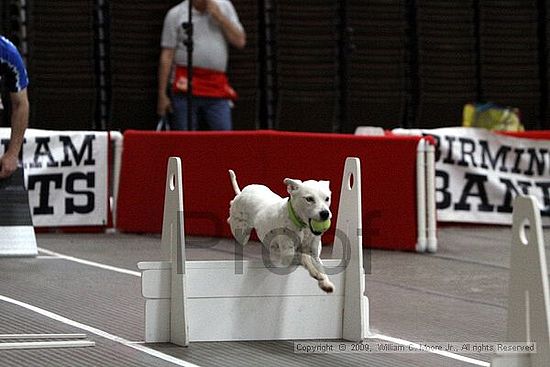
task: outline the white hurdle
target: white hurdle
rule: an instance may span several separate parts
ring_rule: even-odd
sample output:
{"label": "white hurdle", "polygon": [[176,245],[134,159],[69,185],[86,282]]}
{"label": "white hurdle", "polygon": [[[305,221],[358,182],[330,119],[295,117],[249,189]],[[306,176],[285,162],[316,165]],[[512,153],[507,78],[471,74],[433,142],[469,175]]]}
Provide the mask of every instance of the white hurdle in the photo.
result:
{"label": "white hurdle", "polygon": [[32,220],[27,188],[25,188],[23,168],[19,168],[9,177],[4,179],[0,179],[0,257],[22,256],[29,256],[36,257],[38,253],[35,232]]}
{"label": "white hurdle", "polygon": [[[369,306],[365,291],[361,234],[361,182],[360,163],[358,158],[348,158],[345,163],[336,229],[337,238],[333,247],[333,257],[341,254],[339,258],[322,260],[335,286],[335,293],[325,294],[302,266],[289,269],[266,267],[263,261],[234,260],[228,261],[190,261],[185,259],[185,243],[183,227],[182,172],[180,158],[170,157],[168,166],[162,238],[163,261],[138,263],[138,267],[142,272],[142,293],[145,298],[145,342],[169,342],[186,347],[190,341],[272,340],[313,339],[342,339],[357,341],[366,338],[369,332]],[[280,270],[290,270],[282,276]]]}
{"label": "white hurdle", "polygon": [[0,334],[0,350],[38,349],[67,348],[91,347],[95,346],[95,342],[87,339],[87,334],[76,334]]}
{"label": "white hurdle", "polygon": [[435,147],[424,138],[419,141],[417,148],[416,174],[417,192],[417,237],[416,252],[429,252],[434,253],[437,251],[436,222],[435,183]]}
{"label": "white hurdle", "polygon": [[536,353],[525,354],[501,355],[492,360],[492,367],[539,367],[548,366],[550,359],[550,295],[544,243],[540,213],[536,199],[531,196],[517,197],[514,202],[513,225],[508,309],[507,326],[507,342],[536,343]]}

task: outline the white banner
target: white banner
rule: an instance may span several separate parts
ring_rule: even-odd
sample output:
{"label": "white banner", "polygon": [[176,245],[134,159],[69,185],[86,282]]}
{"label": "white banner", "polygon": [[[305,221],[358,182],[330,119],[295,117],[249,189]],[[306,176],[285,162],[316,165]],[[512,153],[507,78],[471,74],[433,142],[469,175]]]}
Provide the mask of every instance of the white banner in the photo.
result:
{"label": "white banner", "polygon": [[[23,164],[26,186],[29,192],[29,201],[34,227],[81,226],[100,226],[107,225],[108,202],[108,151],[109,137],[107,132],[81,131],[55,131],[27,129],[23,146]],[[0,128],[0,151],[2,155],[7,147],[10,135],[10,128]]]}
{"label": "white banner", "polygon": [[519,194],[532,195],[537,197],[544,225],[550,224],[550,141],[510,137],[490,132],[484,129],[468,128],[440,128],[442,129],[422,130],[423,135],[432,135],[436,141],[435,159],[436,163],[436,195],[437,215],[439,221],[502,224],[512,224],[512,199]]}

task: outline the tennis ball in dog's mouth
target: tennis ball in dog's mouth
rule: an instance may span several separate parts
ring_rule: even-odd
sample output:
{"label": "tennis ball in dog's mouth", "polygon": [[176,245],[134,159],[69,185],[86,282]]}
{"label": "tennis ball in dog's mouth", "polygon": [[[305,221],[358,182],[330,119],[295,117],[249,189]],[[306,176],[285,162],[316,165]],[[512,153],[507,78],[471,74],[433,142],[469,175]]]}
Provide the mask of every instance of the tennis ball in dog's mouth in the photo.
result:
{"label": "tennis ball in dog's mouth", "polygon": [[310,219],[310,226],[313,231],[318,233],[322,233],[328,230],[329,229],[331,224],[331,220],[329,219],[322,221],[318,221],[314,219]]}

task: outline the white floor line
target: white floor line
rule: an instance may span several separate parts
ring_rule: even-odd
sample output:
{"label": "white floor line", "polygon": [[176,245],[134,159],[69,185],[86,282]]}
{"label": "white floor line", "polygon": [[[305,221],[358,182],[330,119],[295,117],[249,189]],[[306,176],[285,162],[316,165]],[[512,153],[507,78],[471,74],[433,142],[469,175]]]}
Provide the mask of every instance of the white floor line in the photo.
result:
{"label": "white floor line", "polygon": [[75,321],[54,313],[26,303],[14,299],[6,296],[0,295],[0,301],[7,302],[24,308],[49,318],[80,329],[131,348],[179,366],[188,367],[199,367],[199,366],[183,360],[152,349],[143,345],[137,344],[123,338],[85,324]]}
{"label": "white floor line", "polygon": [[42,248],[38,248],[39,251],[51,256],[56,256],[56,257],[82,264],[99,268],[116,272],[130,275],[134,276],[141,277],[141,272],[135,271],[103,264],[95,262],[74,257],[62,254]]}
{"label": "white floor line", "polygon": [[[444,351],[430,350],[425,352],[427,352],[440,355],[449,358],[476,365],[486,367],[490,367],[490,363],[467,357],[457,354]],[[383,340],[397,344],[405,346],[411,346],[418,349],[422,349],[419,344],[402,339],[384,335],[380,334],[373,334],[370,338],[378,339]]]}
{"label": "white floor line", "polygon": [[[38,250],[47,254],[71,261],[108,270],[132,275],[141,277],[141,273],[98,263],[58,253],[42,248],[38,248]],[[425,351],[428,353],[434,353],[449,358],[484,367],[490,367],[490,363],[478,360],[449,352],[441,351]],[[407,346],[412,345],[414,346],[419,344],[402,339],[380,334],[375,334],[370,338],[374,338],[384,340],[398,344]]]}

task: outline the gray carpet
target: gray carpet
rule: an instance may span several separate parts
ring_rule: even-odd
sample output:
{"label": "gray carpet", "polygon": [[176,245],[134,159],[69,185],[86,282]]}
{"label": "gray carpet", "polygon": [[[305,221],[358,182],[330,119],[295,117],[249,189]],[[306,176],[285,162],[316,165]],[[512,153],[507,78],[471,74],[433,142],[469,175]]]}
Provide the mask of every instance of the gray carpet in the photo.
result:
{"label": "gray carpet", "polygon": [[[292,341],[193,343],[187,349],[168,344],[130,344],[162,353],[163,359],[128,346],[128,342],[143,341],[144,316],[139,277],[132,273],[125,274],[62,259],[41,251],[39,258],[0,258],[0,296],[6,298],[0,301],[0,334],[21,333],[68,333],[83,332],[96,343],[95,347],[79,348],[1,351],[0,366],[162,366],[185,365],[182,360],[201,366],[441,366],[474,366],[469,363],[427,353],[367,353],[295,354]],[[385,335],[420,342],[494,342],[504,340],[506,314],[510,240],[510,229],[506,227],[444,227],[439,230],[439,252],[433,255],[386,251],[369,251],[369,272],[366,276],[367,292],[370,302],[371,329]],[[40,248],[70,256],[137,272],[136,262],[159,259],[160,236],[120,234],[73,234],[43,233],[36,236]],[[187,238],[187,257],[192,260],[234,258],[234,241],[214,239]],[[23,302],[78,323],[71,325],[6,301],[8,299]],[[253,243],[244,248],[245,258],[261,258],[260,245]],[[492,359],[492,354],[468,354],[464,356],[487,362]],[[545,238],[550,238],[550,231],[545,231]],[[178,358],[171,362],[165,360],[170,357]]]}

